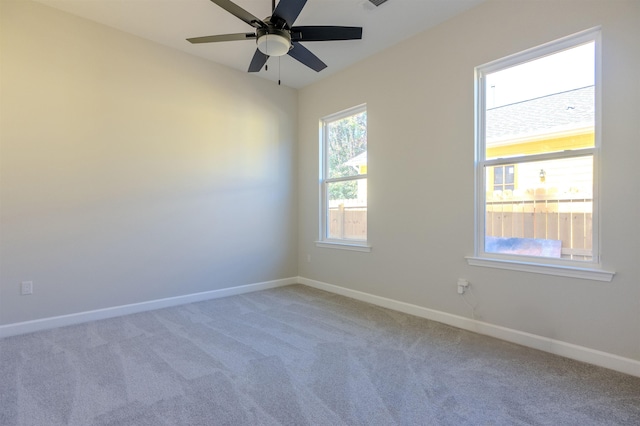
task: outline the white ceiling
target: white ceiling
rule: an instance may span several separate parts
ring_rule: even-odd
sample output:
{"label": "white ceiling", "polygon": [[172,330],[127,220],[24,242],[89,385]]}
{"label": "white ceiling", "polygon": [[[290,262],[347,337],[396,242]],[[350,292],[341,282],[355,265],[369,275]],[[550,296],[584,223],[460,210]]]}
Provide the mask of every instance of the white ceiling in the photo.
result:
{"label": "white ceiling", "polygon": [[[363,27],[363,39],[354,41],[308,42],[304,45],[326,63],[329,67],[318,73],[306,67],[290,57],[270,58],[268,69],[254,75],[277,82],[279,74],[283,85],[295,88],[301,88],[442,22],[486,0],[389,0],[377,8],[368,0],[308,0],[294,25],[338,25]],[[236,41],[192,45],[186,38],[229,33],[252,32],[253,28],[208,0],[36,0],[44,4],[209,60],[246,72],[256,47],[253,40]],[[271,14],[271,0],[233,0],[236,4],[260,18],[265,18]]]}

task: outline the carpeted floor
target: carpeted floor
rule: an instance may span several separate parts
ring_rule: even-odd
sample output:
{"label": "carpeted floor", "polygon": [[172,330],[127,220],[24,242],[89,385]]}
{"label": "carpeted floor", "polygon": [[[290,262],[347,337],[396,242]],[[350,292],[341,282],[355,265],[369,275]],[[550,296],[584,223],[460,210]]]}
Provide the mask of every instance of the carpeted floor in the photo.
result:
{"label": "carpeted floor", "polygon": [[640,425],[640,379],[544,353],[299,285],[297,285],[13,337],[0,340],[0,425],[341,425]]}

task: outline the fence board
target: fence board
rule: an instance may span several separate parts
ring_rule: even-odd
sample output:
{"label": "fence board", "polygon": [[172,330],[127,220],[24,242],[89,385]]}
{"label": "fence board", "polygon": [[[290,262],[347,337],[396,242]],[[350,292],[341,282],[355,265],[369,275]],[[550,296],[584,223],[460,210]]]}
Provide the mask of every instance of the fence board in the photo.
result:
{"label": "fence board", "polygon": [[534,208],[534,232],[535,238],[542,239],[547,239],[547,220],[546,207],[544,201],[542,202],[536,202]]}
{"label": "fence board", "polygon": [[513,235],[513,204],[509,203],[510,204],[504,204],[503,207],[502,235],[509,235],[509,236]]}
{"label": "fence board", "polygon": [[585,216],[585,248],[590,249],[592,249],[593,245],[593,217],[592,213],[586,213]]}
{"label": "fence board", "polygon": [[559,238],[562,242],[562,247],[571,248],[572,241],[571,238],[571,213],[559,213]]}
{"label": "fence board", "polygon": [[502,234],[502,206],[498,206],[500,207],[500,211],[494,211],[492,217],[492,224],[493,236],[501,236]]}
{"label": "fence board", "polygon": [[535,233],[534,224],[534,205],[531,203],[526,203],[523,207],[523,229],[524,233],[523,238],[534,238]]}
{"label": "fence board", "polygon": [[585,218],[583,213],[572,213],[572,225],[571,223],[572,230],[572,243],[571,248],[585,248]]}
{"label": "fence board", "polygon": [[547,239],[559,239],[559,225],[558,203],[553,201],[547,203]]}
{"label": "fence board", "polygon": [[513,205],[512,222],[513,227],[512,236],[519,238],[524,238],[524,228],[523,209],[524,207],[522,203],[517,203]]}

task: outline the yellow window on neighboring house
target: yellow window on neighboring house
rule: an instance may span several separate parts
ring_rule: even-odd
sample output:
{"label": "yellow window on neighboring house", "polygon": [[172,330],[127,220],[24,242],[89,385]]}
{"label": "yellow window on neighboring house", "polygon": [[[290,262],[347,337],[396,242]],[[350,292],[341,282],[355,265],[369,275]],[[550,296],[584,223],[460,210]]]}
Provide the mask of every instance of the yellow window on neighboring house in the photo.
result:
{"label": "yellow window on neighboring house", "polygon": [[511,164],[512,165],[504,165],[496,166],[489,168],[490,175],[487,182],[491,182],[490,187],[493,191],[505,191],[509,190],[512,191],[516,188],[515,169],[515,165]]}

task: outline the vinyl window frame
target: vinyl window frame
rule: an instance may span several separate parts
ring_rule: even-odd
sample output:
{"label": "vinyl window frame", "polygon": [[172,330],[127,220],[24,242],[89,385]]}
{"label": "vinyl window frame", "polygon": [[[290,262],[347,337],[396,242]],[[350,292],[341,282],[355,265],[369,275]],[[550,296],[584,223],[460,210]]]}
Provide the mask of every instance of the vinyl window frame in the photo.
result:
{"label": "vinyl window frame", "polygon": [[[320,161],[319,168],[319,237],[315,244],[317,247],[326,248],[332,248],[352,251],[367,252],[371,252],[371,247],[369,244],[369,229],[367,229],[367,238],[363,240],[349,239],[329,238],[328,219],[329,212],[328,185],[337,182],[356,181],[364,179],[368,181],[368,165],[366,174],[347,177],[333,178],[328,178],[329,168],[328,160],[329,161],[327,137],[328,134],[327,129],[327,124],[367,111],[367,104],[361,104],[324,117],[319,121],[319,157]],[[367,199],[367,216],[369,204]],[[368,126],[368,116],[367,114],[367,128]],[[367,153],[368,151],[368,139],[367,141]]]}
{"label": "vinyl window frame", "polygon": [[[596,27],[528,50],[493,61],[475,68],[475,214],[475,232],[474,255],[466,257],[468,265],[504,269],[602,281],[611,281],[614,273],[602,269],[600,254],[600,166],[601,134],[601,37],[600,28]],[[595,91],[594,146],[566,151],[524,155],[513,157],[486,159],[485,123],[486,107],[486,75],[512,67],[578,46],[594,41]],[[582,261],[485,252],[486,190],[486,167],[503,166],[536,161],[578,157],[579,156],[593,156],[593,219],[592,238],[593,244],[591,261]]]}

